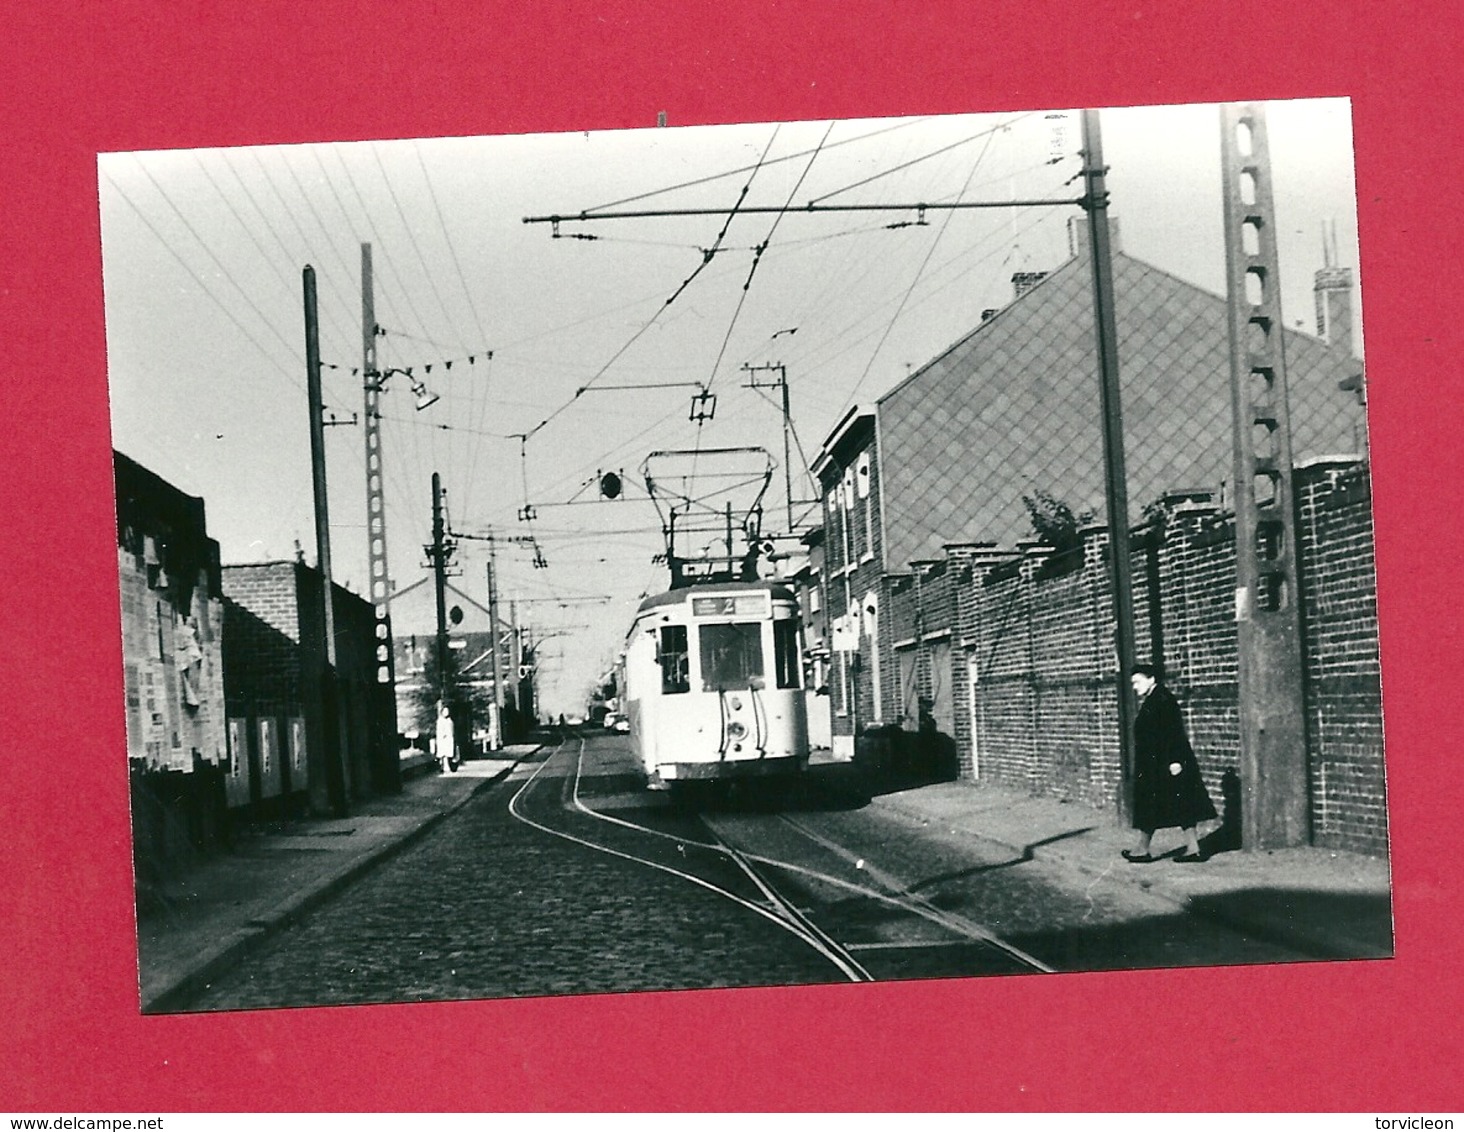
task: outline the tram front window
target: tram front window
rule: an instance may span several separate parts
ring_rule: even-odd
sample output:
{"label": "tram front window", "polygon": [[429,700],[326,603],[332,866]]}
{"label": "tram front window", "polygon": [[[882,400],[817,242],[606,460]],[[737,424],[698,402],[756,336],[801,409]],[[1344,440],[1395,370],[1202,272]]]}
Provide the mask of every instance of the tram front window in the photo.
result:
{"label": "tram front window", "polygon": [[764,687],[763,657],[761,639],[762,625],[755,623],[701,624],[698,630],[703,691],[714,692]]}

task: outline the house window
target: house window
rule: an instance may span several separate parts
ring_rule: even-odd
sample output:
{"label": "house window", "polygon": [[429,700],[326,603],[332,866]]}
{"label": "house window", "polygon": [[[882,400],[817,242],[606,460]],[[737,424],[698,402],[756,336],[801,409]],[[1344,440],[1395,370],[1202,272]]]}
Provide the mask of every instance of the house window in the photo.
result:
{"label": "house window", "polygon": [[852,565],[855,560],[852,520],[853,509],[855,502],[851,470],[846,470],[841,486],[842,513],[841,518],[841,538],[844,565]]}

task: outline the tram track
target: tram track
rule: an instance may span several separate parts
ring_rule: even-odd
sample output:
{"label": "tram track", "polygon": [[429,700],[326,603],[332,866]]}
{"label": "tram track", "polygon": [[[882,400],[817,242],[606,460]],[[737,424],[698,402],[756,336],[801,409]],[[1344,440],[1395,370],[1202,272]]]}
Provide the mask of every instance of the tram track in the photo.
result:
{"label": "tram track", "polygon": [[[578,833],[529,815],[526,805],[535,790],[544,788],[538,779],[565,749],[557,748],[520,787],[509,803],[509,812],[519,820],[549,834],[616,857],[654,868],[714,893],[760,915],[817,952],[851,982],[877,979],[853,952],[916,946],[976,946],[999,955],[1004,965],[1019,971],[1051,973],[1054,969],[968,917],[938,906],[903,882],[865,863],[857,853],[788,814],[771,815],[787,830],[859,874],[859,881],[785,857],[739,848],[725,820],[703,812],[696,816],[704,837],[671,832],[596,809],[582,798],[580,787],[584,775],[585,741],[581,739],[557,808],[596,824]],[[843,893],[859,901],[899,912],[944,932],[943,938],[921,944],[840,942],[818,925],[783,889],[772,873]],[[732,865],[755,893],[749,896],[693,870],[695,856]],[[613,829],[628,839],[655,844],[674,843],[679,864],[658,860],[647,847],[616,848],[606,836],[593,836],[591,831]]]}
{"label": "tram track", "polygon": [[[788,901],[763,881],[735,850],[715,842],[692,842],[699,848],[719,852],[738,867],[762,895],[765,902],[748,899],[726,886],[647,855],[630,852],[537,820],[524,811],[527,798],[540,777],[562,749],[552,753],[519,788],[508,804],[509,813],[518,820],[545,833],[615,857],[658,870],[711,892],[756,914],[798,939],[823,957],[851,982],[871,981],[871,976],[845,949],[814,926]],[[611,824],[639,834],[678,841],[684,846],[689,840],[596,811],[583,803],[578,796],[585,742],[581,740],[575,762],[568,808],[591,819]]]}

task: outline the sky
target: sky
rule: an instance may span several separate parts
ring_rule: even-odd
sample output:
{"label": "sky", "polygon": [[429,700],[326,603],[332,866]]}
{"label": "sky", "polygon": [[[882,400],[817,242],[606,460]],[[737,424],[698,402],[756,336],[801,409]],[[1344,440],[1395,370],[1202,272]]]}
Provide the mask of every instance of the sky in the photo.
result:
{"label": "sky", "polygon": [[[336,582],[366,592],[361,245],[371,245],[379,365],[396,369],[381,400],[387,540],[397,633],[432,633],[433,608],[422,546],[431,540],[433,472],[445,488],[465,628],[481,627],[491,552],[501,597],[538,643],[540,709],[552,714],[581,712],[596,678],[610,667],[639,599],[665,589],[663,524],[675,492],[695,501],[699,520],[677,552],[718,544],[724,506],[741,516],[766,477],[761,531],[779,537],[809,518],[807,464],[848,408],[872,401],[979,323],[981,311],[1011,302],[1014,272],[1052,270],[1066,259],[1074,204],[963,210],[804,212],[797,206],[1072,200],[1080,193],[1079,112],[1035,108],[1033,112],[609,131],[101,154],[98,175],[113,445],[186,492],[200,496],[226,565],[315,555],[301,276],[307,264],[317,275],[325,405],[332,567]],[[1121,250],[1220,295],[1225,283],[1217,106],[1107,108],[1100,118]],[[1339,99],[1267,103],[1285,322],[1313,330],[1312,281],[1332,232],[1340,266],[1359,268],[1349,104]],[[682,210],[704,214],[525,223],[525,219],[586,212]],[[778,391],[763,386],[785,374],[792,422],[788,476]],[[596,484],[610,470],[626,480],[620,499],[602,500]]]}

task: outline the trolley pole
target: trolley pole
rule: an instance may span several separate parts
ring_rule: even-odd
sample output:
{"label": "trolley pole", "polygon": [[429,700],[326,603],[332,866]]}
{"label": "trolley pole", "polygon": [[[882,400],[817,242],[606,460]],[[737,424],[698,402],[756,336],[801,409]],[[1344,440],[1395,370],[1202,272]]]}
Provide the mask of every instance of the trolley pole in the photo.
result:
{"label": "trolley pole", "polygon": [[1120,748],[1120,812],[1126,817],[1132,814],[1132,785],[1134,761],[1134,720],[1136,715],[1129,680],[1136,659],[1128,507],[1119,364],[1106,181],[1098,110],[1086,109],[1082,115],[1085,192],[1082,203],[1088,217],[1103,426],[1106,502],[1117,665],[1116,684]]}
{"label": "trolley pole", "polygon": [[791,476],[791,459],[790,436],[791,428],[790,399],[785,366],[781,363],[770,363],[756,366],[744,364],[742,369],[752,375],[746,388],[757,389],[766,389],[770,385],[757,382],[756,374],[762,371],[775,372],[779,375],[777,381],[769,384],[781,390],[781,401],[787,518],[787,531],[791,536],[794,527]]}

